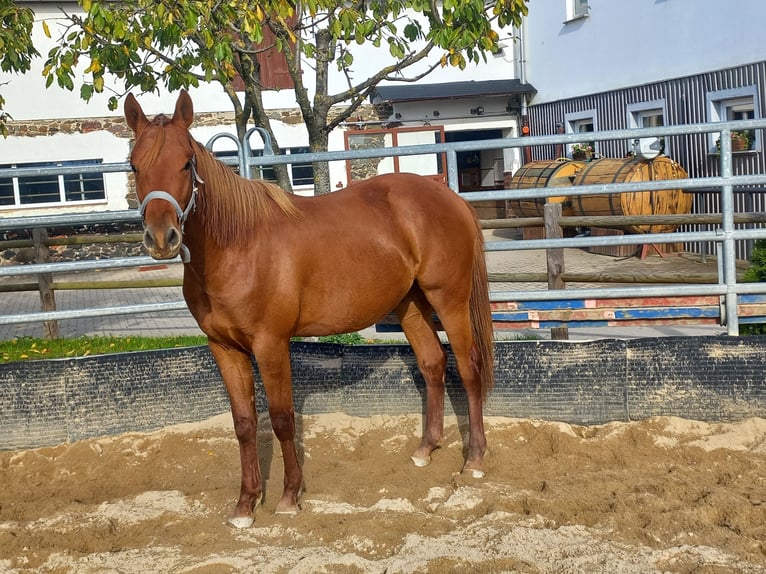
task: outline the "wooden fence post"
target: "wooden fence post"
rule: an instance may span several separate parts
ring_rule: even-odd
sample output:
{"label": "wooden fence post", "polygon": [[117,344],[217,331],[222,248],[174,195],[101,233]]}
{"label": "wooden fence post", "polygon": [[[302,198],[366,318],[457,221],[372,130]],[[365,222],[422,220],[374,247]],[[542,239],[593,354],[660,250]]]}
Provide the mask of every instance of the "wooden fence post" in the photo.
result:
{"label": "wooden fence post", "polygon": [[[548,288],[552,290],[557,289],[565,289],[565,284],[563,280],[563,275],[565,271],[564,251],[562,248],[546,249],[546,258],[548,277]],[[559,224],[559,220],[562,215],[562,204],[558,202],[553,203],[545,203],[544,210],[545,234],[546,239],[559,238],[563,238],[563,231]],[[551,338],[558,340],[568,340],[568,327],[559,327],[551,328]]]}
{"label": "wooden fence post", "polygon": [[[42,311],[55,311],[56,309],[54,290],[51,288],[52,280],[52,273],[42,273],[38,275],[38,286]],[[50,259],[50,251],[47,245],[48,233],[46,228],[35,228],[33,231],[33,238],[35,249],[35,257],[36,263],[47,263]],[[57,338],[59,334],[58,322],[54,320],[43,322],[43,337],[47,339]]]}

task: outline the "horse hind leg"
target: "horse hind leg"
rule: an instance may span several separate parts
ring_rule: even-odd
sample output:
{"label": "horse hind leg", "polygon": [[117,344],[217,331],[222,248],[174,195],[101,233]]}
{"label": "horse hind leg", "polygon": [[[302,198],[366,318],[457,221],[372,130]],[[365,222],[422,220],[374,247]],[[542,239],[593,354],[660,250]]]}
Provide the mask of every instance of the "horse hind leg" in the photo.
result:
{"label": "horse hind leg", "polygon": [[482,382],[482,361],[473,333],[468,302],[462,302],[458,299],[450,299],[444,302],[430,294],[434,301],[434,307],[439,316],[440,322],[447,335],[461,381],[467,396],[469,427],[469,436],[467,453],[463,472],[469,473],[476,478],[484,477],[483,460],[487,447],[483,418],[483,407],[484,393]]}
{"label": "horse hind leg", "polygon": [[432,318],[433,310],[418,287],[413,287],[407,297],[399,304],[395,310],[403,330],[417,358],[419,370],[424,378],[426,391],[425,423],[421,443],[410,458],[417,467],[429,465],[431,453],[439,446],[443,436],[446,354],[437,334]]}

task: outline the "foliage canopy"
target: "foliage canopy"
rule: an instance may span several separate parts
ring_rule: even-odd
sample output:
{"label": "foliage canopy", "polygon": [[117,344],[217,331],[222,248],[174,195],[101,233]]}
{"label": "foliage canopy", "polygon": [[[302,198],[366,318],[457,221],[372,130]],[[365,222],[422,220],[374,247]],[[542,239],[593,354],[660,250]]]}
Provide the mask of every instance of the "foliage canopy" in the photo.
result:
{"label": "foliage canopy", "polygon": [[[80,96],[86,100],[107,89],[115,90],[108,103],[113,110],[124,93],[136,88],[143,92],[156,92],[161,85],[172,91],[198,85],[202,82],[219,82],[232,101],[240,138],[251,120],[274,136],[262,97],[265,88],[259,54],[274,50],[284,55],[295,92],[295,99],[307,127],[311,151],[327,150],[327,134],[349,118],[383,80],[416,81],[440,66],[466,67],[470,62],[478,62],[497,49],[501,29],[518,24],[527,12],[526,0],[445,0],[438,2],[419,0],[305,0],[301,2],[232,0],[127,0],[116,2],[81,0],[84,15],[68,14],[56,46],[49,52],[44,70],[46,81],[74,91],[78,81]],[[387,63],[363,78],[357,78],[353,70],[360,47],[365,45],[387,52]],[[330,94],[331,74],[341,74],[343,88]],[[245,97],[240,97],[234,87],[233,80],[242,79]],[[109,88],[116,83],[105,81],[107,74],[117,77],[119,88]]]}
{"label": "foliage canopy", "polygon": [[[32,29],[34,21],[34,13],[27,7],[17,6],[14,0],[0,0],[0,69],[4,72],[24,73],[30,69],[32,59],[40,55],[33,45],[32,40]],[[0,93],[0,134],[7,137],[7,121],[11,119],[10,115],[4,111],[5,101]],[[5,83],[0,82],[0,86]]]}

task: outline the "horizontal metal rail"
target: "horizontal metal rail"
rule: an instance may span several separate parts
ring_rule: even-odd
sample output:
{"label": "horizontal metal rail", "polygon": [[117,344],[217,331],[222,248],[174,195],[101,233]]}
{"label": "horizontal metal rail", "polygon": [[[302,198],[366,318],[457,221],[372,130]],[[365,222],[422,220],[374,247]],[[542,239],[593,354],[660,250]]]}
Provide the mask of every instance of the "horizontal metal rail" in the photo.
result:
{"label": "horizontal metal rail", "polygon": [[[566,196],[648,191],[667,189],[718,191],[721,196],[720,226],[710,230],[694,232],[487,242],[487,251],[572,248],[688,242],[713,242],[719,246],[722,274],[720,283],[619,288],[568,289],[564,291],[533,290],[508,292],[491,291],[491,301],[559,300],[564,297],[589,298],[640,297],[683,295],[719,295],[726,299],[727,328],[730,335],[738,335],[737,295],[749,293],[766,293],[766,283],[737,284],[733,245],[736,240],[766,238],[766,228],[735,229],[732,195],[748,186],[758,186],[766,190],[766,174],[733,175],[730,132],[766,128],[766,119],[755,120],[593,132],[587,134],[589,141],[598,141],[696,134],[720,134],[721,175],[716,177],[566,187]],[[290,155],[238,156],[250,166],[332,161],[441,153],[446,154],[448,184],[457,191],[457,152],[543,145],[580,143],[582,133],[463,142]],[[137,209],[125,211],[4,218],[0,221],[0,230],[12,230],[141,221]],[[0,325],[122,314],[148,313],[185,309],[184,301],[151,304],[0,316]],[[32,275],[158,265],[149,256],[98,260],[0,267],[0,277]],[[129,171],[129,163],[37,168],[0,168],[0,178],[73,173],[111,173]],[[550,196],[552,187],[462,193],[467,201],[535,199]],[[224,158],[229,165],[238,164],[238,158]],[[240,165],[240,171],[249,172]]]}

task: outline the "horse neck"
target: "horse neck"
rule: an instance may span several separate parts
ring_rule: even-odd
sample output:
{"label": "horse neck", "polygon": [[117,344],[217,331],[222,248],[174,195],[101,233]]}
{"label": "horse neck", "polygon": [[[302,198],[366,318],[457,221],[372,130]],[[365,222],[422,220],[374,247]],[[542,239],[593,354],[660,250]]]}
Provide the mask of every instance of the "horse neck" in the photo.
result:
{"label": "horse neck", "polygon": [[204,229],[203,233],[222,247],[241,244],[251,241],[260,230],[275,220],[299,216],[297,209],[288,195],[276,186],[259,180],[250,180],[240,177],[208,151],[200,146],[197,152],[197,167],[200,177],[205,181],[200,186],[198,215],[199,225]]}

